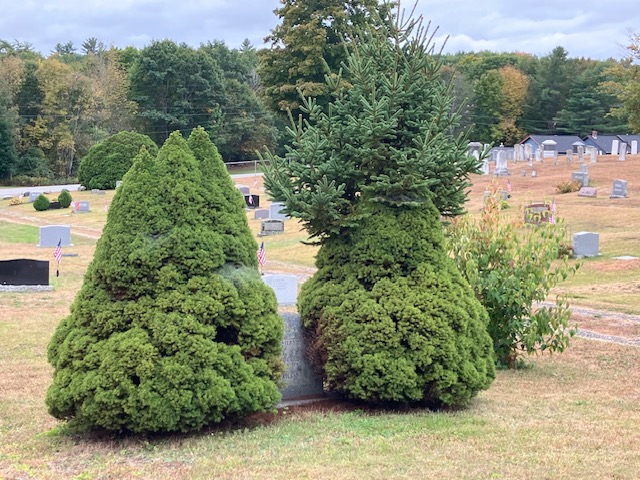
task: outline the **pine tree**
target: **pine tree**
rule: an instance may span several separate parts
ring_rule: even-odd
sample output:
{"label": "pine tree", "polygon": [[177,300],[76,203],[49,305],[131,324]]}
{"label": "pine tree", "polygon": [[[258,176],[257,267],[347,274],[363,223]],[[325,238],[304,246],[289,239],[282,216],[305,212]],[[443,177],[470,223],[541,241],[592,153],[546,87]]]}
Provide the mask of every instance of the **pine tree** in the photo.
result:
{"label": "pine tree", "polygon": [[308,341],[308,354],[329,388],[355,398],[377,403],[393,402],[438,405],[461,405],[490,384],[495,374],[491,340],[486,330],[487,314],[445,252],[440,216],[461,214],[470,173],[478,169],[477,161],[465,154],[466,137],[452,135],[458,116],[452,109],[451,85],[442,82],[439,70],[441,63],[426,40],[428,33],[412,20],[404,28],[387,18],[378,23],[387,27],[364,29],[354,40],[345,70],[352,82],[349,89],[328,78],[327,85],[335,91],[336,99],[324,110],[313,100],[305,100],[304,107],[310,118],[291,129],[292,141],[285,159],[268,154],[265,183],[272,198],[285,202],[287,214],[301,219],[311,237],[322,244],[316,260],[318,271],[302,288],[298,304]]}
{"label": "pine tree", "polygon": [[300,90],[304,96],[314,96],[323,107],[329,103],[331,93],[324,81],[326,74],[337,74],[346,57],[344,42],[348,40],[355,28],[362,27],[373,20],[372,13],[387,6],[378,4],[378,0],[350,0],[346,1],[330,0],[281,0],[282,6],[274,11],[282,21],[264,41],[271,43],[271,48],[259,51],[258,73],[263,87],[263,96],[268,106],[277,111],[291,110],[296,118],[300,112]]}
{"label": "pine tree", "polygon": [[[188,143],[175,131],[154,158],[143,149],[128,172],[113,201],[103,233],[71,312],[59,325],[49,345],[48,358],[54,369],[54,380],[47,393],[47,407],[56,418],[73,419],[79,427],[138,432],[192,430],[225,418],[271,408],[280,398],[276,383],[282,371],[280,356],[283,327],[273,292],[261,281],[255,259],[256,243],[248,229],[239,191],[233,189],[236,198],[221,191],[231,185],[227,172],[214,178],[212,168],[221,173],[222,161],[203,131],[194,131]],[[228,232],[232,218],[239,226],[243,249]]]}

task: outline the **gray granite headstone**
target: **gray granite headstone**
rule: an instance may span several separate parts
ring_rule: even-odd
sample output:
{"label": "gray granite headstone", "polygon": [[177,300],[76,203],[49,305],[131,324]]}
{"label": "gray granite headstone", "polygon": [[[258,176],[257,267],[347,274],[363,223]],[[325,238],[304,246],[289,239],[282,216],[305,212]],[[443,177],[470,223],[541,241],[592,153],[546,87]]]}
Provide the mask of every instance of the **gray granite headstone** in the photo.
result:
{"label": "gray granite headstone", "polygon": [[586,164],[581,164],[580,167],[580,173],[587,174],[588,174],[588,165]]}
{"label": "gray granite headstone", "polygon": [[262,280],[266,284],[275,292],[279,305],[288,304],[295,304],[297,300],[298,277],[296,275],[276,274],[266,274],[261,276]]}
{"label": "gray granite headstone", "polygon": [[250,187],[242,185],[236,185],[236,187],[243,195],[247,195],[250,194]]}
{"label": "gray granite headstone", "polygon": [[573,251],[575,256],[579,258],[597,256],[599,251],[599,234],[597,233],[581,231],[574,234],[573,239]]}
{"label": "gray granite headstone", "polygon": [[625,161],[626,159],[627,148],[627,144],[623,142],[623,143],[620,144],[619,159],[621,161]]}
{"label": "gray granite headstone", "polygon": [[284,220],[267,219],[261,222],[261,229],[260,234],[261,236],[268,235],[278,234],[284,232]]}
{"label": "gray granite headstone", "polygon": [[267,209],[257,209],[255,210],[254,211],[254,219],[268,219],[269,217],[269,210]]}
{"label": "gray granite headstone", "polygon": [[88,201],[77,201],[75,205],[76,207],[76,212],[80,212],[81,213],[86,212],[90,212],[90,206]]}
{"label": "gray granite headstone", "polygon": [[71,246],[71,229],[70,225],[49,225],[40,227],[40,240],[38,246],[41,247],[56,247],[60,241],[62,246]]}
{"label": "gray granite headstone", "polygon": [[285,366],[285,371],[282,378],[283,387],[280,389],[283,400],[288,400],[319,396],[323,394],[323,387],[322,380],[314,371],[309,361],[306,357],[305,350],[304,333],[299,315],[294,313],[280,313],[284,323],[283,354],[283,359]]}
{"label": "gray granite headstone", "polygon": [[613,189],[612,193],[609,198],[624,198],[628,197],[627,182],[623,180],[614,180]]}
{"label": "gray granite headstone", "polygon": [[578,196],[585,197],[596,198],[597,196],[597,189],[592,187],[583,187],[578,191]]}
{"label": "gray granite headstone", "polygon": [[284,207],[284,203],[280,202],[274,202],[269,206],[269,210],[270,214],[269,217],[270,219],[279,220],[286,220],[288,217],[281,211]]}
{"label": "gray granite headstone", "polygon": [[573,181],[577,181],[581,182],[581,186],[588,186],[589,180],[589,175],[585,173],[581,172],[572,172],[571,179]]}
{"label": "gray granite headstone", "polygon": [[37,199],[40,194],[39,192],[30,192],[29,195],[29,202],[32,203]]}

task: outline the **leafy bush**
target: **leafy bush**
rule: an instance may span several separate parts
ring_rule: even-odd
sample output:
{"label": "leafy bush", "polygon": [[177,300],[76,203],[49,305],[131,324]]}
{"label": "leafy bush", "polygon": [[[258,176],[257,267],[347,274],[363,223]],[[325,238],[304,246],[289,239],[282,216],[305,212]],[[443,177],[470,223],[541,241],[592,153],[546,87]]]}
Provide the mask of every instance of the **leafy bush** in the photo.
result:
{"label": "leafy bush", "polygon": [[116,181],[121,180],[132,164],[134,158],[144,146],[153,157],[158,153],[157,145],[148,136],[133,132],[124,131],[116,134],[92,146],[80,163],[78,171],[78,178],[81,184],[88,189],[115,189]]}
{"label": "leafy bush", "polygon": [[558,260],[560,249],[564,247],[564,230],[561,224],[523,225],[522,220],[510,220],[500,214],[500,202],[492,197],[487,202],[479,219],[465,217],[454,221],[450,229],[449,247],[460,270],[467,279],[489,314],[489,331],[498,360],[502,364],[512,368],[518,365],[518,358],[521,353],[533,354],[539,351],[560,352],[569,346],[570,337],[575,334],[575,329],[568,324],[571,314],[566,297],[558,296],[554,307],[538,306],[537,302],[544,302],[551,289],[570,274],[574,274],[580,264],[570,264],[566,256]]}
{"label": "leafy bush", "polygon": [[318,272],[302,286],[298,304],[309,339],[309,354],[318,371],[322,373],[329,388],[355,398],[377,403],[393,402],[434,405],[458,405],[467,403],[479,390],[488,388],[495,375],[491,340],[486,331],[488,320],[486,312],[445,252],[443,233],[437,209],[428,201],[420,208],[369,205],[360,228],[343,237],[333,238],[322,245],[317,257]]}
{"label": "leafy bush", "polygon": [[256,258],[257,245],[247,224],[243,198],[228,175],[212,174],[225,171],[221,157],[203,129],[194,130],[187,144],[178,131],[171,135],[155,158],[146,150],[141,151],[114,198],[93,259],[69,315],[60,323],[49,345],[48,358],[54,369],[54,378],[45,398],[50,413],[60,419],[72,419],[79,427],[142,432],[193,430],[222,419],[270,409],[280,400],[277,382],[284,368],[280,357],[283,326],[273,291],[261,281]]}
{"label": "leafy bush", "polygon": [[50,201],[47,197],[42,194],[40,194],[33,203],[34,209],[38,211],[46,211],[49,207],[51,202]]}
{"label": "leafy bush", "polygon": [[60,193],[58,197],[58,201],[60,205],[61,208],[67,208],[71,205],[72,197],[69,191],[65,189],[63,189],[61,193]]}
{"label": "leafy bush", "polygon": [[582,181],[566,181],[556,185],[556,192],[560,194],[570,193],[579,191],[582,186]]}

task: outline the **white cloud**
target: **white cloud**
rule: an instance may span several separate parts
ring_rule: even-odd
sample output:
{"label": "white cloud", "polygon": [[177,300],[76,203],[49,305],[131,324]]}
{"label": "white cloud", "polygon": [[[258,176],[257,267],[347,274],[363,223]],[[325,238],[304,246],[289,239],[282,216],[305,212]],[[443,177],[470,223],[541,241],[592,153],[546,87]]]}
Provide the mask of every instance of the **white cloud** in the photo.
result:
{"label": "white cloud", "polygon": [[[123,47],[130,44],[141,48],[153,39],[168,38],[196,46],[210,40],[224,40],[229,46],[236,47],[247,37],[257,47],[263,46],[263,39],[278,22],[273,10],[281,6],[279,0],[182,0],[178,3],[167,0],[0,0],[2,14],[0,18],[0,39],[28,41],[47,55],[57,43],[72,41],[78,48],[87,37],[96,37],[108,44]],[[561,44],[572,57],[589,56],[593,58],[621,57],[625,54],[618,45],[626,43],[629,29],[640,30],[640,11],[637,7],[637,0],[610,0],[606,2],[590,0],[420,0],[416,11],[439,27],[438,38],[450,35],[447,51],[470,50],[523,51],[542,56]],[[404,0],[403,5],[411,8],[414,0]]]}

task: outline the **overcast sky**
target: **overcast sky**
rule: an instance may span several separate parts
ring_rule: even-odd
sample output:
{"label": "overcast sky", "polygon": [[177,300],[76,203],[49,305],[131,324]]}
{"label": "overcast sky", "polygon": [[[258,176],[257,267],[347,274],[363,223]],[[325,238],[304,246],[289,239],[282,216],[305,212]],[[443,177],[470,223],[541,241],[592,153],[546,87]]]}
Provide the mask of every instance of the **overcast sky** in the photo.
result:
{"label": "overcast sky", "polygon": [[[131,45],[141,48],[155,39],[169,39],[197,46],[209,40],[221,40],[234,49],[247,37],[258,48],[264,47],[263,39],[279,21],[272,11],[281,4],[277,0],[0,0],[0,39],[28,42],[45,55],[49,54],[56,44],[71,41],[79,48],[84,40],[94,36],[106,44],[122,48]],[[640,9],[636,0],[419,0],[418,12],[438,27],[438,45],[449,35],[446,52],[490,50],[497,52],[521,51],[543,56],[559,45],[564,47],[571,57],[588,57],[600,59],[625,57],[625,52],[621,45],[627,44],[630,31],[640,32]],[[403,0],[403,6],[413,6],[413,1]]]}

